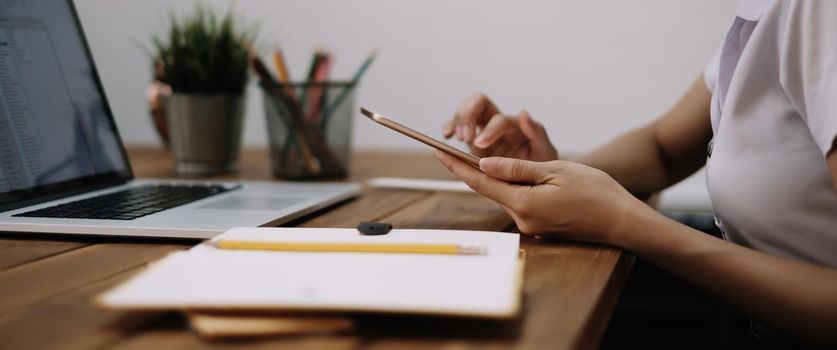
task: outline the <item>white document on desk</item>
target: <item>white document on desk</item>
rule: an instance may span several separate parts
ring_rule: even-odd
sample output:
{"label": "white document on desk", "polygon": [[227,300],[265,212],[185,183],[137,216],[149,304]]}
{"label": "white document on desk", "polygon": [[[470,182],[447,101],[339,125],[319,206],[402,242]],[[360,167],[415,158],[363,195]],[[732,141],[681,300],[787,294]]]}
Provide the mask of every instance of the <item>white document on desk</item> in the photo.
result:
{"label": "white document on desk", "polygon": [[452,192],[475,193],[464,182],[456,180],[446,180],[424,179],[388,177],[376,177],[366,181],[367,186],[379,188],[400,189],[409,190],[432,191]]}
{"label": "white document on desk", "polygon": [[218,249],[204,243],[189,251],[173,253],[130,280],[100,297],[99,302],[106,307],[122,309],[280,310],[389,312],[472,316],[505,318],[514,316],[519,310],[523,263],[519,258],[519,236],[511,233],[437,230],[392,230],[389,234],[380,236],[363,236],[353,229],[277,228],[237,228],[215,238],[222,239],[281,241],[292,239],[309,242],[342,240],[367,242],[480,244],[487,248],[484,255],[294,252]]}

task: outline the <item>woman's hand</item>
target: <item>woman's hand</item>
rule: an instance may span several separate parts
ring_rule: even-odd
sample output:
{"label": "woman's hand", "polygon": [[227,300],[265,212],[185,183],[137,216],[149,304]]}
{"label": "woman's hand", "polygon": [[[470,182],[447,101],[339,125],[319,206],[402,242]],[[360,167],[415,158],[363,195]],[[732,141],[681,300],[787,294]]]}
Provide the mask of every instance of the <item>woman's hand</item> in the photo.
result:
{"label": "woman's hand", "polygon": [[497,157],[483,158],[480,163],[481,172],[456,158],[438,151],[435,156],[448,168],[474,190],[498,202],[515,221],[519,230],[525,234],[558,234],[562,237],[576,240],[615,244],[621,241],[627,218],[633,209],[647,207],[603,171],[580,164],[566,161],[537,162]]}
{"label": "woman's hand", "polygon": [[523,109],[517,116],[503,115],[490,99],[483,94],[476,94],[463,101],[457,110],[453,120],[446,123],[443,130],[443,137],[449,138],[455,135],[460,141],[467,142],[472,153],[480,157],[499,156],[538,161],[546,161],[559,159],[556,150],[549,140],[543,125],[533,120],[527,111]]}

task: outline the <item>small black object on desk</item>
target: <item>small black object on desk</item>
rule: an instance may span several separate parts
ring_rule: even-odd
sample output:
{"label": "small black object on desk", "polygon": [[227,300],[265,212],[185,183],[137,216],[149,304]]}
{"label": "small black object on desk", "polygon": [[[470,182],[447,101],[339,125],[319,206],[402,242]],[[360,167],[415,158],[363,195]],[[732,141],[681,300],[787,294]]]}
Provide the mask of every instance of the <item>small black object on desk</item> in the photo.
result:
{"label": "small black object on desk", "polygon": [[392,225],[388,223],[366,222],[360,222],[357,227],[357,229],[361,235],[383,235],[388,233],[392,230]]}

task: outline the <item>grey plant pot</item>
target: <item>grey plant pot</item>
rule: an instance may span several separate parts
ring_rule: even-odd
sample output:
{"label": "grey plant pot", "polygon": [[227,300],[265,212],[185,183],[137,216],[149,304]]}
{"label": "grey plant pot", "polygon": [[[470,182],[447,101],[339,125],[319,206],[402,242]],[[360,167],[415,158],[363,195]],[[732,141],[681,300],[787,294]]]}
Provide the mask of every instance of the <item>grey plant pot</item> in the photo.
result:
{"label": "grey plant pot", "polygon": [[180,93],[175,92],[166,98],[165,104],[167,121],[171,146],[176,162],[175,170],[178,174],[196,176],[233,172],[237,170],[237,160],[239,155],[244,114],[244,95],[207,95]]}

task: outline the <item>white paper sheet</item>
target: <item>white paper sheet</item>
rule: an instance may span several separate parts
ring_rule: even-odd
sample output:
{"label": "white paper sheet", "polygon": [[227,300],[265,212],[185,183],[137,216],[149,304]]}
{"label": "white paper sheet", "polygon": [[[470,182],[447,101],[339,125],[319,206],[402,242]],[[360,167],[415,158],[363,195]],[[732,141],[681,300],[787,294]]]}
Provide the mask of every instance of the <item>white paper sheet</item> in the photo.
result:
{"label": "white paper sheet", "polygon": [[440,243],[480,243],[489,247],[486,255],[397,254],[385,253],[317,253],[227,250],[201,245],[190,251],[173,253],[144,272],[102,296],[99,301],[107,307],[129,309],[262,309],[375,311],[504,317],[514,316],[519,307],[522,268],[518,260],[519,238],[516,234],[472,231],[396,230],[385,236],[358,236],[354,229],[249,228],[232,230],[216,238],[285,240],[304,236],[309,241],[344,239],[389,239],[393,242]]}

